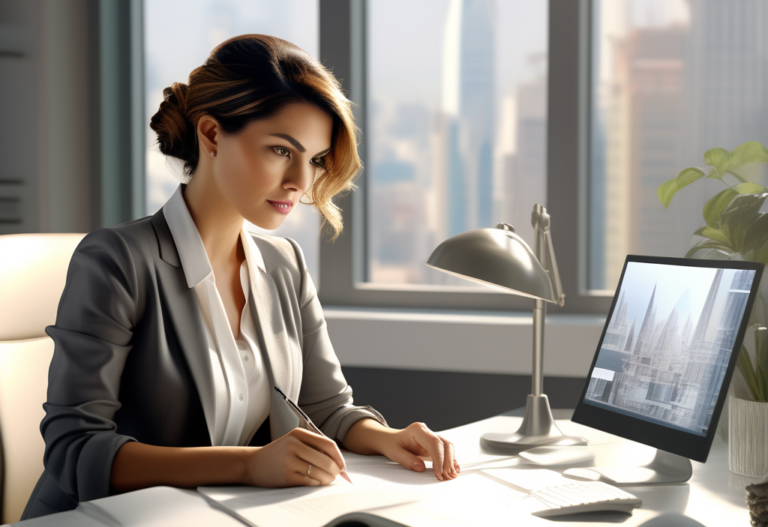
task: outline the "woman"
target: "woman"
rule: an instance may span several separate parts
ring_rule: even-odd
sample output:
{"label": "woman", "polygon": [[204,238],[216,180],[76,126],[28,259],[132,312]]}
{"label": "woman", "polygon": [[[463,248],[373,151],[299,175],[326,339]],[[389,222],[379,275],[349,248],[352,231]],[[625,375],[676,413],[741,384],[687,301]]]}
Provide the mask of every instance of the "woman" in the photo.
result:
{"label": "woman", "polygon": [[[291,240],[250,234],[244,230],[244,219],[265,229],[276,229],[300,200],[314,204],[337,235],[341,227],[340,215],[330,198],[349,187],[361,165],[356,150],[356,132],[350,106],[332,75],[308,54],[288,42],[262,35],[245,35],[228,40],[213,50],[206,63],[191,73],[188,86],[177,83],[164,90],[164,100],[151,122],[162,153],[182,160],[189,178],[156,215],[90,233],[77,248],[71,262],[55,325],[46,328],[55,345],[41,430],[46,443],[45,468],[23,515],[25,519],[74,508],[78,502],[156,485],[188,487],[216,484],[243,484],[269,487],[330,484],[345,466],[338,445],[358,454],[382,454],[411,470],[425,471],[420,455],[431,455],[438,480],[455,478],[459,470],[452,445],[418,422],[402,430],[389,428],[381,415],[369,407],[352,406],[352,391],[344,379],[329,340],[321,309],[300,248]],[[276,386],[299,404],[327,437],[292,427],[281,415]]]}

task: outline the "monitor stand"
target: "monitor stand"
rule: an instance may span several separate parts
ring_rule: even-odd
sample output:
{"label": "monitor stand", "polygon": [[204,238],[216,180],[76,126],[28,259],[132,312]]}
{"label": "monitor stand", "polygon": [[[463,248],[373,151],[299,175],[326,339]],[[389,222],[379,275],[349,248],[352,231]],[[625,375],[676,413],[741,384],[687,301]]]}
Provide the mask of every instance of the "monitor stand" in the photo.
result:
{"label": "monitor stand", "polygon": [[692,477],[692,465],[689,459],[658,449],[652,461],[646,465],[640,466],[591,467],[567,469],[562,475],[574,479],[592,481],[602,481],[617,486],[637,486],[673,484],[686,482]]}

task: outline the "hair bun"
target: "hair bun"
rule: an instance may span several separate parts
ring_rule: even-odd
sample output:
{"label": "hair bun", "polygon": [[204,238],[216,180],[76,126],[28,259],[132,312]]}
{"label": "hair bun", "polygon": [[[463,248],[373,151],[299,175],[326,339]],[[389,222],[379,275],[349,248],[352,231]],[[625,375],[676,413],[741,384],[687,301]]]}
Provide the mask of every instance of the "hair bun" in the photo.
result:
{"label": "hair bun", "polygon": [[195,136],[195,128],[187,116],[187,95],[190,87],[185,84],[176,82],[163,90],[164,101],[160,104],[159,109],[150,120],[150,128],[157,133],[159,148],[164,155],[174,157],[184,161],[185,167],[197,156]]}

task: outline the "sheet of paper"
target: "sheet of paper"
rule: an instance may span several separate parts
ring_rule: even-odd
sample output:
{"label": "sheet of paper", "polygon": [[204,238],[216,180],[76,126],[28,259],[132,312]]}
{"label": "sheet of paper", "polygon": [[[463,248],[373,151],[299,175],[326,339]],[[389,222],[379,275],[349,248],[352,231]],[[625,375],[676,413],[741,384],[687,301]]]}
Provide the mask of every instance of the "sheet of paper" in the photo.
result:
{"label": "sheet of paper", "polygon": [[355,511],[366,511],[408,525],[417,516],[420,524],[429,524],[424,518],[431,518],[435,524],[473,525],[478,515],[467,504],[480,504],[487,509],[490,503],[500,515],[526,494],[479,473],[469,473],[449,481],[438,481],[431,470],[420,473],[407,470],[397,464],[378,458],[345,455],[348,472],[354,484],[350,484],[340,479],[327,487],[303,487],[284,489],[267,489],[247,487],[200,487],[198,491],[244,520],[259,527],[269,527],[295,524],[310,527],[322,527],[340,516]]}

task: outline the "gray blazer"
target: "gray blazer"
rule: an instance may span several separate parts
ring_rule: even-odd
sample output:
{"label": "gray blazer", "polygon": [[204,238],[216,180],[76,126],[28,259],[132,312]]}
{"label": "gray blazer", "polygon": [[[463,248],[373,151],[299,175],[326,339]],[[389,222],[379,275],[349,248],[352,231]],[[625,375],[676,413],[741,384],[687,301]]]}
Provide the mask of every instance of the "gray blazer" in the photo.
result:
{"label": "gray blazer", "polygon": [[[188,286],[172,236],[162,210],[152,216],[87,234],[72,257],[54,325],[46,328],[55,345],[41,430],[46,445],[44,459],[45,469],[32,494],[22,518],[30,518],[75,508],[79,502],[105,497],[114,493],[110,483],[113,458],[126,441],[173,447],[211,446],[200,397],[213,391],[211,370],[191,358],[208,352],[204,324],[194,292]],[[258,272],[250,299],[255,311],[258,341],[271,382],[301,406],[327,436],[341,442],[353,423],[367,417],[387,423],[373,408],[352,406],[352,390],[346,382],[328,336],[322,310],[299,247],[292,240],[254,235],[254,239],[263,256],[266,272]],[[294,425],[283,412],[276,392],[271,399],[269,426],[272,441],[290,431]]]}

